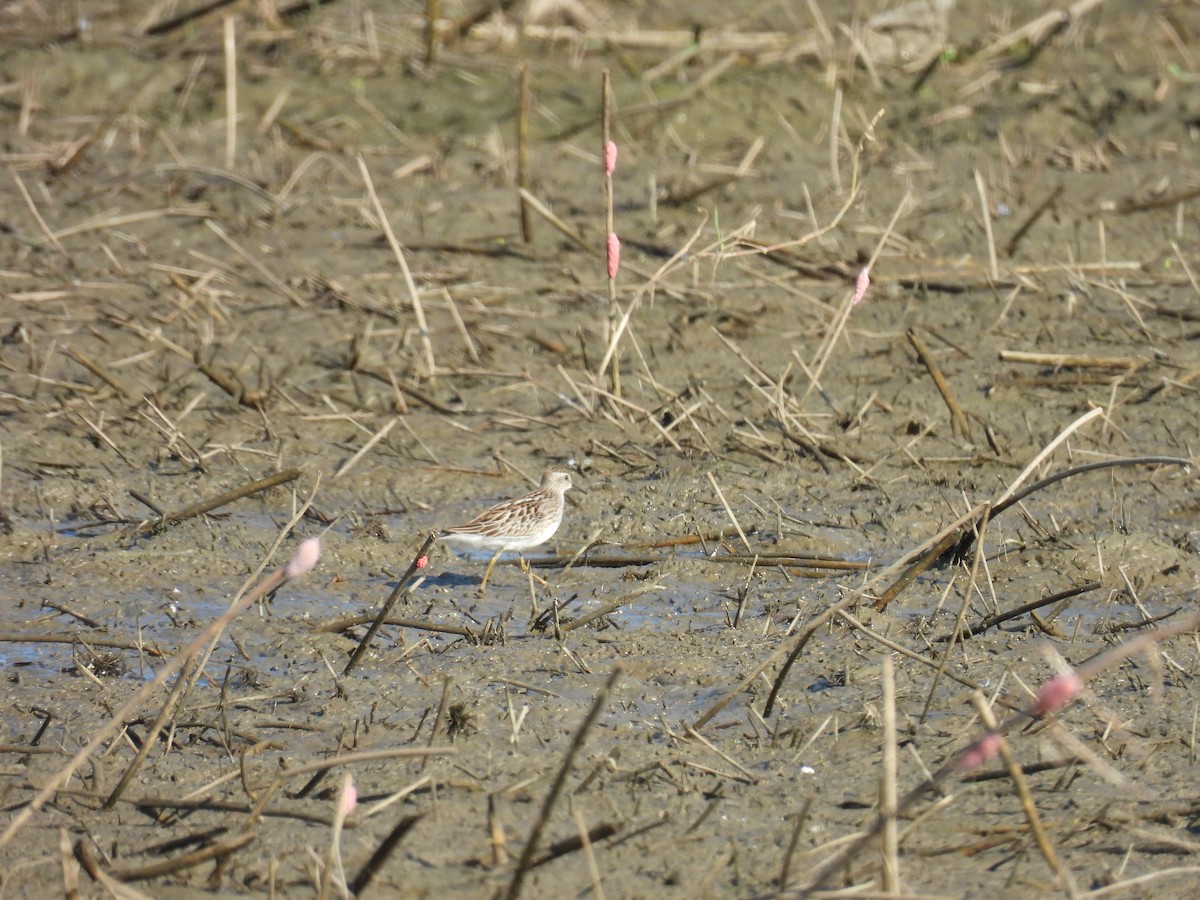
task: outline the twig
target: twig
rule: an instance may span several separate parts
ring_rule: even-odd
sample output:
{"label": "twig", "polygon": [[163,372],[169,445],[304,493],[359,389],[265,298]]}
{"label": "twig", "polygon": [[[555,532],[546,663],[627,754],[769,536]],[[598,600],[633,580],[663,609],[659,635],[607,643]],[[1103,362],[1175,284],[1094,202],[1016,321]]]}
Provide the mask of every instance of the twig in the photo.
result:
{"label": "twig", "polygon": [[436,533],[430,533],[413,558],[408,568],[384,603],[378,615],[348,661],[342,673],[343,677],[347,676],[353,671],[400,596],[405,593],[408,581],[414,572],[428,562],[427,553],[436,539]]}
{"label": "twig", "polygon": [[967,419],[957,402],[944,375],[933,358],[927,346],[915,330],[910,328],[906,333],[906,337],[930,375],[950,412],[953,430],[956,434],[968,440],[972,437]]}
{"label": "twig", "polygon": [[[456,635],[474,640],[475,634],[470,628],[432,621],[392,617],[384,618],[383,624],[404,628]],[[340,633],[354,627],[373,621],[378,617],[364,614],[350,616],[324,623],[315,627],[313,631],[319,633]]]}
{"label": "twig", "polygon": [[[257,834],[252,832],[238,834],[177,856],[157,862],[141,866],[127,866],[111,870],[108,875],[120,882],[126,882],[148,880],[181,872],[212,860],[224,857],[236,852],[257,839]],[[82,837],[76,844],[76,853],[87,853]]]}
{"label": "twig", "polygon": [[[0,632],[0,643],[10,642],[15,643],[51,643],[74,644],[80,643],[80,639],[77,635],[40,633]],[[89,646],[136,651],[158,658],[164,657],[164,653],[158,649],[135,642],[116,640],[102,640],[89,637],[87,641]]]}
{"label": "twig", "polygon": [[380,843],[370,857],[363,865],[351,881],[349,887],[352,894],[360,897],[403,838],[424,818],[425,813],[414,815],[407,815],[402,817]]}
{"label": "twig", "polygon": [[908,566],[893,583],[879,595],[874,604],[875,611],[883,611],[891,601],[912,583],[919,574],[931,566],[952,547],[956,547],[962,542],[964,533],[972,533],[978,521],[988,515],[989,505],[985,503],[973,508],[919,548],[890,566],[876,577],[876,581],[882,580],[901,566]]}
{"label": "twig", "polygon": [[[528,141],[528,118],[530,98],[530,82],[528,66],[523,62],[519,69],[517,115],[517,181],[518,187],[528,193],[531,186],[528,169],[527,145]],[[525,243],[531,243],[533,239],[532,223],[530,215],[529,203],[524,195],[519,195],[519,214],[522,239]]]}
{"label": "twig", "polygon": [[554,781],[544,800],[538,817],[528,837],[505,895],[508,900],[515,900],[519,897],[525,876],[530,866],[553,807],[564,786],[575,759],[582,747],[588,733],[607,704],[613,690],[623,671],[623,666],[618,663],[597,695],[591,707],[576,733],[564,757]]}
{"label": "twig", "polygon": [[70,348],[63,348],[63,353],[114,389],[120,396],[127,399],[131,396],[130,392],[105,369],[97,363],[77,351]]}
{"label": "twig", "polygon": [[1064,185],[1060,183],[1042,200],[1018,226],[1014,231],[1005,246],[1005,255],[1010,258],[1015,254],[1018,244],[1032,227],[1040,218],[1056,201],[1064,191]]}
{"label": "twig", "polygon": [[[1191,461],[1185,458],[1162,456],[1145,456],[1100,461],[1073,467],[1042,479],[1014,493],[1010,489],[1006,493],[1007,498],[992,504],[992,518],[1034,493],[1059,481],[1084,473],[1112,468],[1145,465],[1177,465],[1186,468],[1191,467]],[[967,531],[962,536],[961,542],[954,547],[954,555],[961,558],[974,539],[973,532]]]}
{"label": "twig", "polygon": [[1039,44],[1048,35],[1067,27],[1072,21],[1078,19],[1103,3],[1105,0],[1077,0],[1068,7],[1049,12],[1001,37],[975,54],[973,58],[975,62],[984,62],[1002,54],[1012,47],[1026,41],[1034,45]]}
{"label": "twig", "polygon": [[253,494],[293,481],[300,476],[301,470],[297,468],[290,468],[230,490],[214,497],[191,504],[181,509],[168,513],[156,520],[149,520],[141,523],[130,531],[129,535],[133,537],[152,531],[156,533],[186,520],[206,513]]}
{"label": "twig", "polygon": [[[1026,614],[1081,594],[1101,589],[1102,585],[1100,581],[1091,581],[1084,584],[1055,593],[1041,599],[1027,603],[1006,612],[987,616],[974,624],[958,629],[959,639],[964,640],[978,635],[989,629]],[[945,642],[952,639],[952,633],[934,638],[933,642]]]}

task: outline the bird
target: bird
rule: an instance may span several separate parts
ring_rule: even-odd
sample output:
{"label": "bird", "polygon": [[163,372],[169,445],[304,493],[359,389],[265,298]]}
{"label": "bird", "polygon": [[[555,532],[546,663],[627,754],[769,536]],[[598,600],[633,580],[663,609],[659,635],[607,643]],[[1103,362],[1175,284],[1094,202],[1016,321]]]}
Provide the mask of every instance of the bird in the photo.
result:
{"label": "bird", "polygon": [[565,506],[565,493],[573,487],[571,473],[563,467],[551,466],[544,471],[539,488],[525,495],[496,504],[466,523],[442,529],[436,536],[441,540],[468,547],[495,551],[485,571],[479,591],[483,592],[496,562],[502,553],[514,550],[520,552],[539,546],[549,540],[557,531],[561,523]]}

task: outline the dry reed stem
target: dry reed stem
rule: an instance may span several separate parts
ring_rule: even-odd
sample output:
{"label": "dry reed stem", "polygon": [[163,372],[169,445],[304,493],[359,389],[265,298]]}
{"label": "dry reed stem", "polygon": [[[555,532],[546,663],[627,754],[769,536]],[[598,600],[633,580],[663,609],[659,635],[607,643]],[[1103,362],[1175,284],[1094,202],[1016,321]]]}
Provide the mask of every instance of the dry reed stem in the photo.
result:
{"label": "dry reed stem", "polygon": [[166,701],[148,731],[143,737],[137,752],[116,785],[100,807],[103,809],[111,809],[124,792],[131,780],[156,744],[159,734],[174,710],[188,682],[189,675],[187,663],[180,670],[179,675]]}
{"label": "dry reed stem", "polygon": [[1059,183],[1018,225],[1005,245],[1005,255],[1010,258],[1014,256],[1019,243],[1034,225],[1055,203],[1063,193],[1065,189],[1064,184]]}
{"label": "dry reed stem", "polygon": [[882,759],[880,781],[880,799],[878,815],[883,823],[881,831],[882,888],[885,893],[895,895],[901,891],[899,860],[897,810],[898,799],[897,784],[897,733],[894,664],[891,655],[885,654],[882,658],[883,714]]}
{"label": "dry reed stem", "polygon": [[397,417],[392,419],[385,425],[377,431],[337,470],[333,476],[333,481],[339,478],[354,466],[381,441],[385,438],[395,425],[401,420]]}
{"label": "dry reed stem", "polygon": [[59,827],[59,853],[63,885],[63,895],[66,900],[79,900],[79,865],[72,854],[69,836],[65,827]]}
{"label": "dry reed stem", "polygon": [[[805,390],[798,401],[798,406],[803,407],[813,390],[819,386],[821,376],[844,330],[858,293],[853,290],[847,294],[839,308],[834,321],[826,332],[822,342],[817,351],[814,364],[807,367],[809,380]],[[869,272],[889,239],[900,217],[906,210],[911,200],[911,193],[906,193],[897,206],[869,261],[864,269]],[[853,196],[857,191],[850,191]]]}
{"label": "dry reed stem", "polygon": [[[432,621],[387,616],[383,620],[383,624],[409,629],[456,635],[474,641],[476,634],[471,628]],[[323,623],[313,628],[315,633],[341,633],[361,625],[374,622],[379,616],[362,614],[349,616]]]}
{"label": "dry reed stem", "polygon": [[600,257],[601,253],[566,223],[561,219],[530,191],[520,186],[518,192],[521,198],[536,212],[557,230],[582,249],[595,256]]}
{"label": "dry reed stem", "polygon": [[[1158,456],[1120,458],[1081,465],[1048,476],[1028,486],[1008,495],[1006,499],[991,504],[991,517],[993,518],[1032,494],[1058,482],[1080,474],[1112,468],[1146,465],[1175,465],[1189,468],[1192,464],[1191,460],[1179,457]],[[954,549],[954,554],[960,557],[964,554],[973,539],[973,532],[966,531]]]}
{"label": "dry reed stem", "polygon": [[742,528],[711,471],[708,471],[706,476],[737,532],[740,539],[748,554],[753,554],[754,550],[750,545],[745,533]]}
{"label": "dry reed stem", "polygon": [[[449,706],[453,681],[453,677],[448,675],[443,678],[442,690],[438,707],[428,740],[427,746],[432,749],[434,742],[444,727]],[[427,756],[421,762],[420,771],[424,772],[431,757]]]}
{"label": "dry reed stem", "polygon": [[[601,97],[601,159],[603,163],[606,255],[607,277],[606,283],[609,306],[608,330],[610,335],[609,350],[605,357],[605,363],[610,366],[610,381],[612,392],[617,398],[621,397],[620,359],[616,352],[618,327],[617,320],[621,313],[617,300],[616,280],[619,264],[619,240],[615,232],[613,171],[616,163],[616,145],[611,142],[611,77],[609,68],[604,68],[602,72]],[[601,367],[600,375],[605,371]]]}
{"label": "dry reed stem", "polygon": [[[229,856],[256,840],[258,835],[254,833],[241,833],[161,861],[140,866],[124,866],[110,870],[107,875],[121,883],[126,890],[127,882],[149,880],[178,873],[213,860],[220,860]],[[76,845],[81,846],[82,841]]]}
{"label": "dry reed stem", "polygon": [[438,37],[437,28],[440,16],[440,0],[426,0],[425,13],[424,42],[424,66],[428,71],[436,61],[438,45]]}
{"label": "dry reed stem", "polygon": [[[80,642],[78,635],[70,634],[28,633],[14,632],[0,632],[0,643],[14,642],[19,643],[52,643],[75,644]],[[89,638],[88,642],[90,646],[141,652],[157,658],[163,657],[164,653],[156,648],[149,647],[140,643],[111,639],[101,639]]]}
{"label": "dry reed stem", "polygon": [[[331,826],[330,845],[324,860],[319,887],[317,892],[318,900],[328,900],[336,886],[341,897],[346,900],[350,897],[341,854],[340,841],[345,821],[355,802],[356,798],[352,775],[347,771],[343,776],[342,783],[334,801],[335,809]],[[425,757],[423,763],[429,758]]]}
{"label": "dry reed stem", "polygon": [[402,248],[393,231],[378,195],[364,157],[359,153],[356,158],[363,180],[381,229],[401,269],[409,295],[412,309],[424,352],[427,371],[426,375],[430,378],[434,377],[437,371],[431,337],[425,316],[421,298]]}
{"label": "dry reed stem", "polygon": [[[896,571],[909,560],[917,557],[919,563],[923,556],[931,558],[930,548],[938,546],[981,513],[984,507],[977,507],[916,549],[912,550],[856,591],[850,593],[812,618],[796,636],[791,647],[785,650],[786,645],[778,649],[753,671],[753,677],[743,681],[742,685],[719,700],[705,712],[695,726],[699,728],[743,690],[777,658],[784,657],[784,661],[772,684],[771,690],[764,704],[763,717],[769,716],[787,675],[807,643],[820,627],[831,618],[859,600],[870,587]],[[891,588],[885,595],[894,594]],[[897,583],[904,581],[903,575]]]}
{"label": "dry reed stem", "polygon": [[991,218],[991,208],[982,174],[977,168],[974,172],[974,178],[980,200],[982,217],[984,226],[987,245],[989,264],[989,271],[991,279],[994,283],[1000,281],[1000,276],[997,253]]}
{"label": "dry reed stem", "polygon": [[998,357],[1003,361],[1048,366],[1055,369],[1072,368],[1096,368],[1132,371],[1144,365],[1141,361],[1130,357],[1102,357],[1074,354],[1043,353],[1008,350],[1001,350]]}
{"label": "dry reed stem", "polygon": [[[814,555],[792,554],[766,554],[751,549],[751,555],[704,554],[701,561],[707,564],[786,568],[802,568],[817,571],[860,571],[875,568],[875,563]],[[562,568],[568,565],[577,565],[590,568],[608,568],[641,567],[667,563],[676,558],[674,555],[581,555],[577,553],[527,559],[527,565],[536,568]],[[715,534],[714,541],[738,534],[737,529],[732,528]],[[759,528],[753,526],[743,529],[747,536],[758,533]],[[636,543],[622,546],[641,547],[645,544]],[[353,617],[339,621],[351,622]],[[675,542],[667,542],[668,547]]]}
{"label": "dry reed stem", "polygon": [[993,502],[993,508],[999,508],[1017,492],[1022,484],[1026,481],[1056,449],[1069,439],[1070,435],[1093,419],[1104,414],[1104,409],[1100,407],[1095,407],[1077,419],[1065,428],[1038,453],[1009,485],[1003,494]]}
{"label": "dry reed stem", "polygon": [[881,582],[898,570],[903,569],[895,580],[875,600],[873,606],[876,611],[882,611],[924,571],[930,567],[952,547],[960,545],[964,533],[972,533],[978,521],[989,514],[989,504],[985,503],[976,506],[932,538],[891,565],[860,590],[864,596],[871,585]]}
{"label": "dry reed stem", "polygon": [[593,847],[591,837],[581,810],[574,808],[571,812],[576,825],[580,843],[584,854],[592,885],[592,895],[599,900],[606,900],[602,885],[600,873]]}
{"label": "dry reed stem", "polygon": [[1026,41],[1033,45],[1039,45],[1050,35],[1064,28],[1101,5],[1105,0],[1078,0],[1068,6],[1044,14],[1020,27],[997,39],[974,55],[975,62],[986,62],[1004,53],[1011,48]]}
{"label": "dry reed stem", "polygon": [[223,41],[226,109],[225,126],[225,168],[232,170],[236,162],[237,148],[237,129],[238,101],[237,88],[238,78],[236,32],[235,16],[229,15],[223,18]]}
{"label": "dry reed stem", "polygon": [[[837,617],[868,638],[889,650],[931,669],[939,669],[939,663],[879,634],[867,626],[845,610],[838,610]],[[945,677],[971,690],[982,690],[981,685],[972,679],[957,674],[951,667],[942,672]],[[1021,708],[1016,704],[998,697],[995,702],[1008,709],[1015,711]],[[817,737],[816,733],[810,741]]]}
{"label": "dry reed stem", "polygon": [[101,869],[88,848],[83,838],[78,838],[73,847],[73,854],[92,880],[97,882],[116,900],[153,900],[149,896],[128,885],[124,884]]}
{"label": "dry reed stem", "polygon": [[15,170],[10,167],[9,173],[26,203],[36,223],[43,234],[59,253],[65,256],[69,256],[57,237],[51,230],[40,213],[33,199],[25,185]]}
{"label": "dry reed stem", "polygon": [[[1055,850],[1043,824],[1027,780],[1017,759],[1007,741],[1002,737],[999,742],[999,752],[1021,803],[1028,823],[1043,857],[1069,896],[1074,897],[1078,892],[1071,874]],[[985,727],[994,731],[998,726],[998,722],[982,692],[974,692],[972,701]]]}
{"label": "dry reed stem", "polygon": [[[201,205],[159,208],[115,215],[107,214],[85,220],[74,225],[59,229],[53,233],[53,237],[58,240],[87,232],[116,228],[166,217],[182,217],[208,220],[211,215],[211,209]],[[186,357],[192,355],[185,352]]]}
{"label": "dry reed stem", "polygon": [[124,399],[130,399],[132,395],[116,378],[103,367],[83,354],[68,347],[63,349],[64,354],[107,384]]}
{"label": "dry reed stem", "polygon": [[257,272],[282,296],[301,308],[306,308],[309,304],[294,291],[281,279],[267,268],[264,264],[233,239],[211,218],[205,218],[205,225],[224,243]]}
{"label": "dry reed stem", "polygon": [[643,586],[635,591],[624,595],[586,613],[573,621],[562,623],[558,626],[560,632],[564,634],[585,626],[614,612],[638,598],[654,590],[662,590],[664,586],[657,584]]}

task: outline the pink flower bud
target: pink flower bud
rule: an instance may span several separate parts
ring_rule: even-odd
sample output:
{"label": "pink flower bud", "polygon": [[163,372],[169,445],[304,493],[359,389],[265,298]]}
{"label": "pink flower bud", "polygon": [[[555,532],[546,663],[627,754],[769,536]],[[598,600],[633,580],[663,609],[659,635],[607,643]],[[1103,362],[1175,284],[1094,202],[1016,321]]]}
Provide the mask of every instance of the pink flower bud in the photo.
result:
{"label": "pink flower bud", "polygon": [[620,262],[620,241],[615,233],[610,233],[607,238],[607,274],[610,279],[615,279],[619,270]]}
{"label": "pink flower bud", "polygon": [[852,306],[856,306],[865,296],[870,286],[869,267],[863,267],[858,274],[856,280]]}
{"label": "pink flower bud", "polygon": [[314,567],[320,556],[320,541],[318,537],[313,537],[302,542],[284,568],[284,576],[286,580],[292,580],[301,577],[306,574]]}
{"label": "pink flower bud", "polygon": [[604,168],[606,176],[610,176],[614,173],[617,161],[618,149],[615,142],[610,140],[605,144],[604,157]]}
{"label": "pink flower bud", "polygon": [[1053,677],[1043,685],[1030,712],[1033,717],[1039,718],[1063,708],[1082,690],[1083,683],[1073,671]]}
{"label": "pink flower bud", "polygon": [[977,768],[998,754],[1000,747],[1001,737],[999,733],[993,731],[987,733],[964,750],[957,758],[956,765],[961,771],[969,771]]}
{"label": "pink flower bud", "polygon": [[348,816],[355,808],[357,804],[357,791],[353,784],[346,784],[340,799],[341,804],[340,811],[343,816]]}
{"label": "pink flower bud", "polygon": [[429,560],[427,555],[421,555],[417,560],[415,565],[418,570],[424,569],[429,564]]}

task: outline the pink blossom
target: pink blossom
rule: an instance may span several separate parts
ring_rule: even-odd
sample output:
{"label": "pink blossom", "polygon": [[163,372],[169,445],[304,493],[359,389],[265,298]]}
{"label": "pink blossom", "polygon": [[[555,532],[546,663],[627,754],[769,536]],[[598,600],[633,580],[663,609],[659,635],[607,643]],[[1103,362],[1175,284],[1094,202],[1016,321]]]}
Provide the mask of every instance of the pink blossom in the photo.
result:
{"label": "pink blossom", "polygon": [[960,770],[969,771],[979,767],[992,758],[999,752],[1001,741],[1001,735],[994,731],[989,731],[959,754],[957,761],[957,765]]}
{"label": "pink blossom", "polygon": [[616,143],[610,140],[605,144],[604,157],[604,168],[606,176],[610,176],[614,173],[617,161],[618,151]]}
{"label": "pink blossom", "polygon": [[347,783],[344,788],[340,800],[341,805],[340,810],[342,816],[347,816],[353,811],[357,804],[357,790],[352,783]]}
{"label": "pink blossom", "polygon": [[865,265],[860,271],[857,276],[855,284],[855,290],[852,303],[852,307],[858,305],[865,296],[870,286],[869,267]]}
{"label": "pink blossom", "polygon": [[318,537],[312,537],[302,542],[284,568],[284,576],[286,580],[292,580],[304,576],[314,567],[320,556],[320,541]]}
{"label": "pink blossom", "polygon": [[1082,690],[1083,681],[1072,671],[1053,677],[1044,684],[1038,694],[1030,713],[1034,718],[1039,718],[1063,708]]}
{"label": "pink blossom", "polygon": [[609,279],[615,279],[619,270],[620,260],[620,241],[615,233],[610,233],[607,238],[607,271]]}

